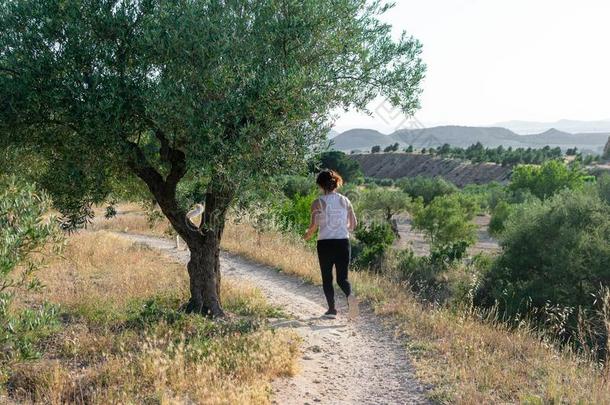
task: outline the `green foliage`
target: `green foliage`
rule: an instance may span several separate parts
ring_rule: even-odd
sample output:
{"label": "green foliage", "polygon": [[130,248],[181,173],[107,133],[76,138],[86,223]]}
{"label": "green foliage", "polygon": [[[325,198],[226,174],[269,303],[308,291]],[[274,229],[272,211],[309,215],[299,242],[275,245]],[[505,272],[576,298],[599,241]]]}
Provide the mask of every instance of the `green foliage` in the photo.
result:
{"label": "green foliage", "polygon": [[600,302],[595,298],[601,286],[608,286],[610,282],[610,206],[601,200],[594,191],[579,191],[563,190],[544,202],[535,201],[517,206],[506,223],[500,241],[503,251],[482,284],[479,299],[484,305],[494,305],[496,301],[508,317],[525,313],[531,308],[540,310],[548,306],[566,308],[570,313],[570,326],[575,327],[576,307],[592,311]]}
{"label": "green foliage", "polygon": [[608,204],[610,204],[610,173],[603,173],[597,180],[596,185],[599,196],[603,200]]}
{"label": "green foliage", "polygon": [[579,166],[570,167],[559,161],[555,160],[551,160],[539,166],[531,165],[520,165],[514,168],[509,189],[515,191],[526,190],[541,199],[547,198],[559,191],[566,188],[571,189],[578,189],[582,187],[587,179],[585,172]]}
{"label": "green foliage", "polygon": [[282,191],[288,198],[292,199],[298,195],[302,196],[311,194],[316,191],[315,178],[312,176],[307,176],[288,175],[282,176],[279,180],[280,186]]}
{"label": "green foliage", "polygon": [[351,182],[363,177],[362,170],[358,161],[349,158],[344,152],[338,151],[329,151],[321,154],[319,158],[319,166],[312,164],[310,168],[313,173],[317,173],[321,169],[331,169],[337,172],[341,175],[345,182]]}
{"label": "green foliage", "polygon": [[40,181],[71,225],[81,225],[90,214],[90,204],[106,199],[117,183],[134,174],[145,182],[175,227],[181,227],[184,212],[178,210],[174,195],[178,183],[184,178],[206,178],[208,195],[222,195],[225,206],[242,188],[259,187],[276,174],[303,169],[304,159],[324,137],[330,112],[338,108],[364,108],[377,95],[383,95],[406,114],[418,108],[419,86],[424,74],[420,43],[406,34],[394,41],[391,27],[380,20],[389,7],[360,0],[260,2],[245,1],[134,1],[25,0],[5,3],[0,8],[0,95],[0,146],[31,152],[41,165]]}
{"label": "green foliage", "polygon": [[391,221],[393,216],[407,210],[411,200],[408,195],[399,190],[375,186],[364,189],[358,196],[358,200],[356,206],[356,210],[363,216],[368,216],[372,218],[376,218],[380,217],[389,222]]}
{"label": "green foliage", "polygon": [[371,153],[379,153],[381,151],[381,147],[380,145],[376,145],[371,148]]}
{"label": "green foliage", "polygon": [[32,257],[32,253],[39,252],[49,242],[59,241],[61,236],[52,217],[42,220],[50,206],[49,200],[31,184],[22,182],[13,177],[0,177],[0,345],[3,349],[0,353],[0,360],[16,356],[31,358],[39,355],[34,343],[58,324],[56,307],[45,305],[35,310],[18,310],[12,307],[13,298],[18,294],[22,295],[42,287],[34,275],[41,263]]}
{"label": "green foliage", "polygon": [[417,229],[424,231],[428,240],[430,241],[432,250],[440,249],[460,241],[464,241],[468,244],[472,244],[476,239],[476,225],[471,222],[477,210],[477,205],[475,201],[466,196],[458,194],[452,194],[437,196],[428,206],[424,205],[421,198],[415,201],[411,210],[413,221],[413,226]]}
{"label": "green foliage", "polygon": [[492,236],[499,236],[505,228],[505,224],[513,210],[514,210],[514,206],[505,201],[500,201],[493,210],[488,228],[489,232]]}
{"label": "green foliage", "polygon": [[479,142],[466,148],[452,147],[447,143],[435,149],[431,148],[430,151],[440,156],[445,157],[463,159],[467,159],[474,163],[489,162],[500,164],[504,166],[512,166],[518,164],[540,164],[546,161],[560,158],[562,154],[560,147],[551,148],[550,146],[534,149],[530,148],[520,148],[514,149],[511,147],[506,148],[501,145],[495,148],[486,148]]}
{"label": "green foliage", "polygon": [[294,232],[301,235],[307,230],[311,217],[311,206],[313,202],[318,196],[319,195],[315,192],[305,195],[295,194],[292,199],[285,200],[274,210],[276,220],[280,226],[285,231]]}
{"label": "green foliage", "polygon": [[359,225],[354,234],[359,243],[354,246],[353,256],[356,264],[363,267],[369,267],[375,270],[379,270],[379,265],[386,251],[393,243],[395,239],[395,235],[389,224],[385,222],[378,222],[374,221],[366,225]]}
{"label": "green foliage", "polygon": [[480,185],[472,184],[466,185],[461,191],[462,193],[475,199],[482,210],[493,210],[500,201],[508,200],[509,194],[507,187],[497,182],[492,182]]}
{"label": "green foliage", "polygon": [[453,184],[440,177],[433,178],[421,176],[414,177],[406,177],[396,181],[396,185],[413,198],[422,197],[425,204],[429,204],[435,197],[454,193],[458,191],[458,188]]}
{"label": "green foliage", "polygon": [[384,152],[388,153],[393,152],[394,152],[398,151],[399,147],[399,143],[395,143],[391,145],[390,145],[385,148],[384,147]]}

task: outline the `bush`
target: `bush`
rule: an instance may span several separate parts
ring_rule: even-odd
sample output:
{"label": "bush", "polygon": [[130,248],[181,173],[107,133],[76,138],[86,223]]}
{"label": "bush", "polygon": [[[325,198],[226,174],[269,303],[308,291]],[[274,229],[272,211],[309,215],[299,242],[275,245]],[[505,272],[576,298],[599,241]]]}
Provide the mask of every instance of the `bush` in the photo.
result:
{"label": "bush", "polygon": [[35,272],[41,263],[32,257],[32,253],[40,251],[46,243],[60,238],[54,218],[42,220],[50,207],[50,201],[31,184],[20,182],[15,177],[5,178],[0,177],[0,348],[0,361],[5,361],[13,357],[30,358],[39,356],[34,344],[43,335],[58,324],[56,307],[45,305],[35,310],[13,308],[13,300],[16,294],[25,294],[29,291],[40,289],[41,285],[35,277]]}
{"label": "bush", "polygon": [[435,198],[439,196],[452,194],[457,192],[458,188],[453,184],[441,178],[432,178],[421,176],[417,176],[412,178],[404,178],[400,179],[395,182],[396,186],[400,188],[413,198],[422,197],[424,203],[429,204]]}
{"label": "bush", "polygon": [[489,233],[493,236],[497,237],[501,234],[504,229],[505,223],[513,210],[513,205],[512,205],[505,201],[500,201],[496,206],[492,212],[491,218],[488,227]]}
{"label": "bush", "polygon": [[361,217],[369,217],[372,219],[382,219],[388,223],[392,228],[393,232],[398,236],[398,231],[393,220],[394,216],[407,210],[410,204],[410,200],[409,196],[399,190],[392,189],[381,187],[372,187],[364,190],[359,196],[356,208]]}
{"label": "bush", "polygon": [[539,166],[533,165],[519,165],[513,171],[509,188],[513,191],[526,190],[541,199],[545,199],[566,188],[571,189],[578,189],[582,187],[587,179],[586,173],[579,166],[569,167],[560,161],[554,160],[550,160]]}
{"label": "bush", "polygon": [[307,176],[285,175],[280,180],[281,188],[283,192],[288,198],[293,199],[298,195],[303,196],[308,195],[316,191],[315,179],[311,176]]}
{"label": "bush", "polygon": [[[362,169],[357,161],[348,157],[344,152],[338,151],[329,151],[321,153],[319,160],[319,167],[334,170],[339,173],[346,182],[351,182],[363,177]],[[309,169],[316,174],[318,171],[315,164],[311,164]]]}
{"label": "bush", "polygon": [[413,218],[413,226],[417,229],[424,231],[428,240],[430,241],[432,250],[440,250],[451,244],[461,241],[465,241],[469,245],[475,242],[476,238],[476,225],[471,222],[476,212],[477,208],[476,202],[466,196],[458,194],[438,196],[428,205],[424,206],[420,199],[413,204],[412,214]]}
{"label": "bush", "polygon": [[601,286],[610,285],[610,206],[601,200],[596,193],[564,190],[545,202],[536,201],[517,206],[506,222],[500,241],[503,250],[482,284],[478,300],[488,306],[498,304],[507,317],[513,317],[532,309],[540,311],[550,306],[568,309],[571,313],[569,323],[573,331],[576,326],[576,313],[578,308],[593,312],[600,303],[596,298]]}
{"label": "bush", "polygon": [[610,204],[610,174],[604,172],[598,179],[596,183],[597,190],[600,197],[603,200],[608,204]]}
{"label": "bush", "polygon": [[482,210],[493,210],[499,202],[508,199],[508,192],[507,187],[497,182],[491,182],[491,183],[479,185],[473,184],[467,185],[462,189],[462,193],[471,197],[474,198]]}
{"label": "bush", "polygon": [[353,260],[355,264],[364,267],[371,267],[375,270],[379,270],[379,265],[386,251],[393,243],[395,239],[394,233],[390,225],[385,222],[372,222],[367,225],[359,225],[355,232],[355,237],[359,243],[355,244],[353,254]]}
{"label": "bush", "polygon": [[277,221],[283,231],[294,232],[300,235],[306,231],[309,225],[311,217],[311,206],[313,202],[317,197],[317,193],[311,193],[307,195],[294,195],[292,199],[288,199],[275,208],[273,209]]}

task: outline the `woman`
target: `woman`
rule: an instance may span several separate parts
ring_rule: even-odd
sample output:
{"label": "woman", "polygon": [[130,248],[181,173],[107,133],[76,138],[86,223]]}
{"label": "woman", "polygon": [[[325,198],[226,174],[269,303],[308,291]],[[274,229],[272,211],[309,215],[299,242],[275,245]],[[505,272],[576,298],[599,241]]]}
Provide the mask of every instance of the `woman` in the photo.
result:
{"label": "woman", "polygon": [[336,191],[343,183],[341,176],[332,170],[324,170],[318,174],[316,182],[323,194],[312,203],[310,224],[304,237],[308,241],[318,229],[317,251],[321,270],[324,291],[328,305],[328,310],[323,316],[334,319],[337,314],[334,297],[333,278],[332,269],[334,264],[336,271],[337,283],[347,298],[349,309],[349,317],[354,318],[358,313],[358,303],[351,291],[351,287],[348,278],[348,269],[350,258],[350,251],[349,232],[354,230],[357,224],[352,205],[348,198],[340,194]]}

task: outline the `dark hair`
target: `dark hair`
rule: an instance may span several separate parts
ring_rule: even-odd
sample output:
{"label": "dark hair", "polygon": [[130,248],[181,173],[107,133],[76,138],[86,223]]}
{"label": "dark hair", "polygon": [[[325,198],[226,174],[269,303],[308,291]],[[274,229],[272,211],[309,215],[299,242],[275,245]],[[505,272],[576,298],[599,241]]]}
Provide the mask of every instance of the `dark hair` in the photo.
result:
{"label": "dark hair", "polygon": [[343,179],[339,174],[332,170],[324,170],[319,173],[317,177],[316,182],[322,189],[328,192],[333,191],[338,188],[343,184]]}

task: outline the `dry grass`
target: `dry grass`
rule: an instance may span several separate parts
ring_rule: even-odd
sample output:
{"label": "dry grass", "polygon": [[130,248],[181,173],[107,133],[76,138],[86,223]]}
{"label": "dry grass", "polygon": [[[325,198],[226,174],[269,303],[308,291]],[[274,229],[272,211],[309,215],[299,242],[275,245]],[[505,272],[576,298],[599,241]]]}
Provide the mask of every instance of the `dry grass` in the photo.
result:
{"label": "dry grass", "polygon": [[94,222],[90,226],[90,230],[110,230],[123,232],[149,234],[157,236],[167,236],[172,232],[168,221],[162,217],[156,218],[151,222],[141,206],[133,203],[122,203],[116,206],[117,214],[114,218],[107,219],[103,216],[105,211],[99,206],[94,209],[95,215]]}
{"label": "dry grass", "polygon": [[[491,321],[483,321],[477,314],[424,306],[400,285],[386,278],[366,273],[351,273],[350,277],[358,294],[372,303],[378,313],[394,320],[399,333],[406,335],[406,343],[420,379],[434,387],[428,395],[439,403],[475,404],[484,403],[513,403],[544,404],[559,403],[610,404],[610,386],[607,373],[594,363],[585,360],[567,351],[559,351],[552,343],[546,342],[526,329],[509,331],[501,324]],[[228,223],[223,238],[222,248],[318,284],[320,280],[317,258],[313,250],[298,239],[274,232],[258,233],[249,225]],[[140,232],[149,233],[143,227]]]}
{"label": "dry grass", "polygon": [[5,364],[3,372],[7,383],[4,395],[0,391],[0,402],[48,404],[78,403],[96,404],[119,403],[203,403],[208,404],[269,403],[270,381],[279,376],[293,374],[299,339],[293,333],[286,331],[272,331],[264,326],[266,317],[277,314],[277,310],[268,305],[258,290],[225,279],[223,290],[224,305],[233,315],[226,321],[214,322],[198,316],[182,314],[177,308],[186,298],[186,272],[183,266],[173,263],[151,250],[104,232],[78,234],[70,238],[62,258],[53,259],[39,275],[47,286],[45,293],[22,301],[20,305],[36,306],[43,298],[59,305],[64,314],[62,328],[39,343],[45,354],[39,359]]}
{"label": "dry grass", "polygon": [[[526,330],[510,331],[498,323],[482,321],[476,314],[458,313],[444,309],[425,307],[401,286],[385,278],[367,273],[351,273],[350,277],[358,294],[373,303],[377,312],[395,320],[400,333],[407,335],[407,346],[412,356],[419,378],[435,387],[429,394],[433,400],[443,403],[478,404],[483,403],[519,403],[539,404],[562,403],[610,404],[610,387],[601,369],[593,363],[585,361],[568,352],[557,350],[552,344],[544,342]],[[259,235],[247,224],[228,224],[223,241],[224,248],[319,284],[319,271],[315,254],[300,241],[287,239],[285,235],[270,233]]]}

